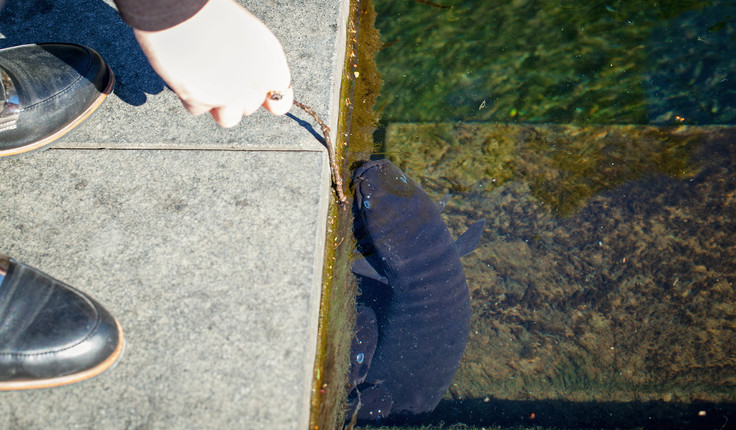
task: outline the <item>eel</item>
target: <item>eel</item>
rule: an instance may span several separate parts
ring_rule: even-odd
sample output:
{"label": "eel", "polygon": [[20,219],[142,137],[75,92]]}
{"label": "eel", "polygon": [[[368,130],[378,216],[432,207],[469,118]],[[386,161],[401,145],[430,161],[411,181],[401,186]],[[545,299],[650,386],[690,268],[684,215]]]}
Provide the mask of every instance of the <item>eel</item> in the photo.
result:
{"label": "eel", "polygon": [[361,293],[358,299],[356,330],[352,345],[348,418],[355,413],[358,420],[378,420],[389,416],[412,415],[430,412],[436,407],[450,384],[459,366],[467,340],[470,322],[470,298],[460,257],[472,251],[478,245],[485,221],[477,221],[455,243],[442,219],[439,208],[427,195],[416,182],[387,160],[365,162],[354,174],[354,230],[359,254],[353,264],[353,271],[358,277]]}

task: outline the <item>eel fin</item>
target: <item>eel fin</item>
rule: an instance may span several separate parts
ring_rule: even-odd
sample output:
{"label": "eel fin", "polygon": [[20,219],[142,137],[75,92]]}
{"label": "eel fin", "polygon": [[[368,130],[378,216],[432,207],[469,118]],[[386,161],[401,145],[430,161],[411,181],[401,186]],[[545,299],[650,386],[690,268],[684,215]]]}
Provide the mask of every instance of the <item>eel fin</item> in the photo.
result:
{"label": "eel fin", "polygon": [[394,402],[391,395],[384,385],[379,382],[375,383],[365,383],[353,390],[349,397],[347,416],[357,415],[357,419],[363,421],[371,421],[375,422],[381,419],[384,419],[390,415]]}
{"label": "eel fin", "polygon": [[440,212],[442,212],[443,211],[450,200],[452,196],[452,194],[451,193],[447,193],[435,203]]}
{"label": "eel fin", "polygon": [[458,253],[462,257],[473,251],[479,244],[483,231],[485,223],[485,220],[479,220],[472,224],[455,242]]}
{"label": "eel fin", "polygon": [[353,262],[352,271],[354,274],[368,278],[374,280],[383,284],[388,285],[388,281],[386,277],[378,273],[374,267],[367,261],[367,259],[360,255],[356,255]]}

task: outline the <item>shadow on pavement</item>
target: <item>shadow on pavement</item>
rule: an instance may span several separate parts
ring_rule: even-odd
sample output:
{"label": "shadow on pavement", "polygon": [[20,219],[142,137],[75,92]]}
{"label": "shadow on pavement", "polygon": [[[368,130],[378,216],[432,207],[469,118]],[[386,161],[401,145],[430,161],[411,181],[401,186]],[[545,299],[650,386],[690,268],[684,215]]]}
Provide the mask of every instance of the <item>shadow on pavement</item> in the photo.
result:
{"label": "shadow on pavement", "polygon": [[116,78],[115,94],[126,103],[137,106],[146,102],[148,94],[159,94],[166,85],[151,68],[136,41],[130,28],[122,21],[116,10],[101,0],[32,0],[7,0],[0,12],[0,32],[4,37],[0,42],[0,49],[30,43],[55,42],[75,43],[88,46],[99,52],[112,68]]}

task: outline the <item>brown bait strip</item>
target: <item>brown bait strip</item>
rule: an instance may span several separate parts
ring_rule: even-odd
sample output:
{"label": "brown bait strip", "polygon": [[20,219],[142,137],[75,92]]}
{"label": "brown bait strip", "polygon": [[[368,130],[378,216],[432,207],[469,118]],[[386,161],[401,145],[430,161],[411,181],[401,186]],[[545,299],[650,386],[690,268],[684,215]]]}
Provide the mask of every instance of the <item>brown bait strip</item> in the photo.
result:
{"label": "brown bait strip", "polygon": [[312,109],[304,104],[294,100],[294,104],[308,114],[313,117],[316,122],[320,125],[328,152],[328,156],[332,173],[334,183],[338,200],[342,208],[347,208],[348,200],[343,191],[343,181],[338,168],[336,160],[336,152],[330,138],[330,129]]}

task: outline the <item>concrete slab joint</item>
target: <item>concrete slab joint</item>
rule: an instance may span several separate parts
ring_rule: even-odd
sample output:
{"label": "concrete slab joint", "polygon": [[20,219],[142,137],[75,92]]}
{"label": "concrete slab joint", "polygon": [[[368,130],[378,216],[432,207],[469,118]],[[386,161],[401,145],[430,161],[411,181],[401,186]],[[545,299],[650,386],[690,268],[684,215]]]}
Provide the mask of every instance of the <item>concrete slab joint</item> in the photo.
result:
{"label": "concrete slab joint", "polygon": [[[241,428],[306,429],[315,351],[327,208],[332,195],[326,152],[308,125],[311,119],[295,108],[289,116],[275,117],[261,110],[233,129],[219,129],[209,116],[191,117],[147,64],[128,27],[122,23],[109,0],[60,0],[39,4],[8,0],[0,16],[0,48],[45,40],[86,44],[101,53],[116,73],[117,90],[94,114],[50,150],[19,159],[0,160],[4,203],[0,208],[0,250],[71,284],[102,302],[120,321],[127,336],[126,354],[115,369],[85,383],[49,390],[5,393],[0,404],[0,429],[65,428]],[[315,109],[336,130],[340,76],[344,58],[347,0],[296,1],[239,1],[277,33],[287,53],[297,98]]]}

